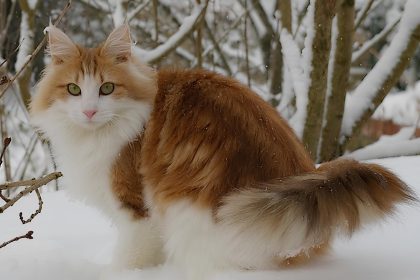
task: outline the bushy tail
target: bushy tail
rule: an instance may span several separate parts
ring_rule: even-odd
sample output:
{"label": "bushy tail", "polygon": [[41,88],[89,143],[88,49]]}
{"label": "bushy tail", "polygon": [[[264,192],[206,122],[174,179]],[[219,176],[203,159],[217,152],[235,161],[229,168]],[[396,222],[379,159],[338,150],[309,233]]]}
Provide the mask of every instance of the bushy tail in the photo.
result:
{"label": "bushy tail", "polygon": [[416,200],[415,196],[406,184],[390,171],[376,164],[361,163],[351,160],[336,160],[322,165],[314,172],[271,182],[234,193],[226,197],[217,214],[218,221],[237,228],[239,232],[251,232],[274,242],[288,243],[287,249],[291,250],[326,243],[334,234],[341,233],[350,235],[364,224],[376,221],[394,212],[397,203],[411,202]]}

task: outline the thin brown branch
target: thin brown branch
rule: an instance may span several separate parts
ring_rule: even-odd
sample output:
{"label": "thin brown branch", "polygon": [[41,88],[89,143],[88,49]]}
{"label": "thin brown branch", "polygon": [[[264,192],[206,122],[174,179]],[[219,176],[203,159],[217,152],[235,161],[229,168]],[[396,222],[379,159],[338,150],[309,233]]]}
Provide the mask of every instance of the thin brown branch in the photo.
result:
{"label": "thin brown branch", "polygon": [[[248,21],[248,15],[245,15],[244,22],[244,36],[245,54],[245,67],[247,78],[247,83],[248,87],[251,87],[250,67],[249,64],[249,54],[248,35],[248,27],[247,29]],[[248,10],[248,5],[246,0],[245,3],[245,9]]]}
{"label": "thin brown branch", "polygon": [[153,40],[154,40],[157,46],[159,39],[159,26],[158,9],[158,0],[153,0],[153,6],[152,4],[153,9],[154,25],[155,31]]}
{"label": "thin brown branch", "polygon": [[[17,0],[12,0],[12,4],[8,15],[7,17],[5,26],[4,26],[2,31],[0,33],[0,46],[3,46],[4,41],[6,37],[6,34],[10,26],[12,19],[15,14],[15,12]],[[3,63],[0,65],[0,66],[4,64]]]}
{"label": "thin brown branch", "polygon": [[354,26],[354,30],[357,30],[363,21],[364,21],[368,14],[371,8],[373,3],[376,0],[368,0],[365,5],[362,9],[357,16]]}
{"label": "thin brown branch", "polygon": [[6,115],[3,103],[1,106],[0,104],[0,130],[2,138],[4,138],[4,148],[0,156],[1,156],[0,161],[0,165],[4,163],[4,169],[5,179],[6,181],[10,181],[12,176],[11,174],[10,159],[9,153],[7,149],[12,139],[8,137],[7,126],[6,122],[4,121],[6,116]]}
{"label": "thin brown branch", "polygon": [[305,4],[300,12],[298,16],[296,28],[293,34],[293,38],[296,38],[297,35],[303,21],[306,15],[310,4],[310,0],[306,0]]}
{"label": "thin brown branch", "polygon": [[11,198],[9,202],[8,202],[0,208],[0,213],[2,213],[8,208],[12,206],[20,199],[24,196],[34,191],[42,186],[47,184],[52,181],[57,179],[62,176],[62,172],[54,172],[38,179],[9,183],[8,187],[14,186],[12,187],[23,186],[28,186],[28,187],[18,193],[15,197]]}
{"label": "thin brown branch", "polygon": [[10,137],[6,137],[3,142],[3,146],[0,156],[0,166],[1,166],[3,162],[3,158],[6,151],[6,150],[10,144],[11,143],[11,139]]}
{"label": "thin brown branch", "polygon": [[[225,40],[232,30],[233,30],[240,25],[239,24],[242,22],[242,18],[248,15],[249,11],[250,10],[245,10],[236,20],[230,27],[230,28],[223,33],[215,42],[216,44],[220,45],[221,42]],[[210,52],[213,49],[210,45],[203,53],[203,57],[206,57]]]}
{"label": "thin brown branch", "polygon": [[128,23],[138,15],[136,14],[138,14],[146,8],[151,1],[149,0],[144,3],[138,6],[127,14],[127,21]]}
{"label": "thin brown branch", "polygon": [[[7,58],[6,56],[6,58],[1,64],[0,62],[0,67],[4,65],[7,61],[9,61],[12,56],[13,55],[19,50],[21,46],[25,39],[24,37],[19,43],[17,47],[10,53],[9,53]],[[1,86],[1,82],[0,84]]]}
{"label": "thin brown branch", "polygon": [[10,199],[3,195],[0,189],[0,197],[5,203],[6,201],[6,203],[10,201]]}
{"label": "thin brown branch", "polygon": [[[212,31],[207,21],[205,19],[204,21],[204,26],[207,34],[210,40],[211,41],[215,51],[217,52],[219,56],[224,69],[225,69],[228,75],[230,76],[232,75],[232,71],[230,66],[227,60],[225,55],[221,49],[221,48]],[[203,57],[207,55],[209,53],[206,48],[202,55]]]}
{"label": "thin brown branch", "polygon": [[374,47],[381,42],[385,40],[388,36],[395,28],[401,20],[401,16],[400,16],[392,22],[385,26],[383,30],[368,41],[365,42],[358,50],[353,53],[352,60],[352,64],[356,65],[359,64],[360,60]]}
{"label": "thin brown branch", "polygon": [[13,242],[15,242],[21,239],[33,239],[33,231],[28,231],[26,234],[16,237],[10,240],[5,242],[0,245],[0,249],[3,248]]}
{"label": "thin brown branch", "polygon": [[144,61],[151,64],[157,63],[167,55],[177,48],[197,27],[201,20],[205,15],[209,1],[210,0],[205,0],[203,4],[197,6],[197,10],[195,10],[197,13],[193,15],[195,17],[189,22],[185,23],[181,25],[178,31],[169,38],[165,43],[160,45],[154,49],[149,51],[145,51],[145,56],[148,58]]}
{"label": "thin brown branch", "polygon": [[[44,46],[47,41],[47,36],[44,36],[43,40],[41,41],[35,49],[29,56],[25,63],[24,64],[17,72],[8,82],[1,92],[0,95],[0,99],[5,94],[8,89],[19,76],[25,69],[29,64],[41,50]],[[68,0],[67,4],[66,5],[60,13],[57,19],[53,24],[55,26],[58,24],[69,9],[71,5],[72,0]]]}
{"label": "thin brown branch", "polygon": [[32,214],[31,214],[29,218],[25,220],[23,217],[23,216],[22,212],[19,213],[19,217],[22,223],[23,224],[30,223],[37,215],[41,213],[42,209],[43,203],[42,197],[41,197],[39,189],[37,189],[35,190],[38,200],[38,209]]}
{"label": "thin brown branch", "polygon": [[[197,24],[196,30],[195,33],[196,33],[195,40],[195,48],[197,63],[197,67],[200,68],[202,67],[203,63],[203,55],[202,57],[203,51],[203,44],[202,39],[203,41],[202,31],[203,21],[205,17],[202,17],[200,21]],[[200,0],[196,0],[196,4],[200,4]]]}

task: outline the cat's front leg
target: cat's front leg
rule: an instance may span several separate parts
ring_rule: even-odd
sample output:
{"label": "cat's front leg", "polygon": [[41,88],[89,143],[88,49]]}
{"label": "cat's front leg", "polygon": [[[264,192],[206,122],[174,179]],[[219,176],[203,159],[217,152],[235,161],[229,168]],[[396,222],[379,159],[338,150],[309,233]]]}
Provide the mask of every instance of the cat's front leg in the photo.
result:
{"label": "cat's front leg", "polygon": [[162,243],[159,230],[155,223],[149,218],[142,218],[144,219],[130,221],[123,224],[117,225],[118,231],[118,237],[116,246],[114,250],[113,267],[120,270],[150,267],[162,264],[164,260],[164,256],[162,250]]}

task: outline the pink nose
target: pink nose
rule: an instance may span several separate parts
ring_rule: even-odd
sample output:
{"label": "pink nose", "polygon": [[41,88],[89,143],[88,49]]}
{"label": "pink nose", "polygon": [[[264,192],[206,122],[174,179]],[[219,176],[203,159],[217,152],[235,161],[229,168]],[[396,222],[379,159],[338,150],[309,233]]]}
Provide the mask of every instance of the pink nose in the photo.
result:
{"label": "pink nose", "polygon": [[92,119],[92,117],[96,114],[97,110],[86,110],[82,112],[89,118],[87,119]]}

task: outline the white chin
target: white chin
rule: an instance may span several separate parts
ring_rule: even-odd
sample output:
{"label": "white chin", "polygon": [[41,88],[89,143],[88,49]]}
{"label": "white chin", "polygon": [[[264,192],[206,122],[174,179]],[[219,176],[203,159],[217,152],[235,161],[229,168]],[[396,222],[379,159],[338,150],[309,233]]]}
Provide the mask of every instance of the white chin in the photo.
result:
{"label": "white chin", "polygon": [[87,121],[77,122],[77,125],[85,129],[89,130],[98,129],[107,125],[108,122],[101,122],[93,120],[91,121]]}

